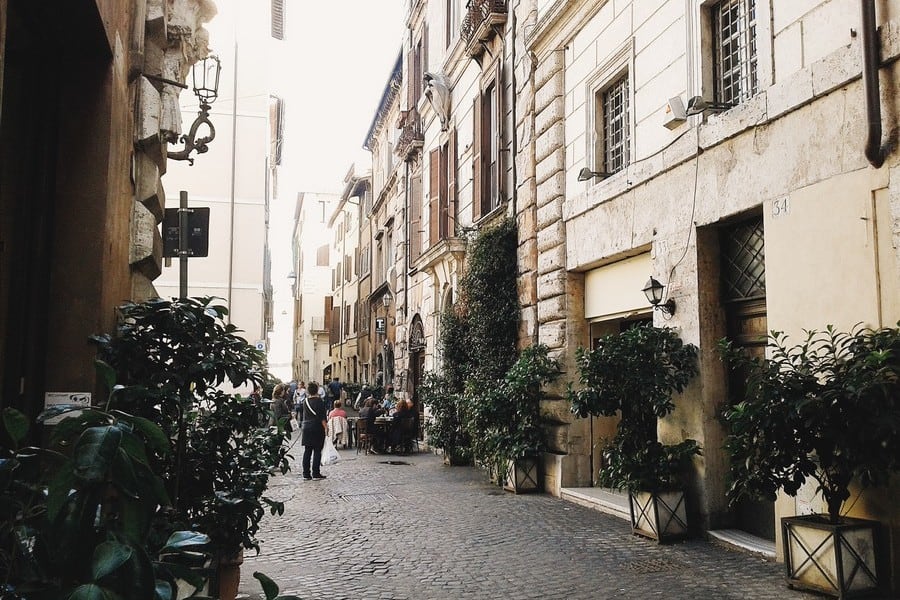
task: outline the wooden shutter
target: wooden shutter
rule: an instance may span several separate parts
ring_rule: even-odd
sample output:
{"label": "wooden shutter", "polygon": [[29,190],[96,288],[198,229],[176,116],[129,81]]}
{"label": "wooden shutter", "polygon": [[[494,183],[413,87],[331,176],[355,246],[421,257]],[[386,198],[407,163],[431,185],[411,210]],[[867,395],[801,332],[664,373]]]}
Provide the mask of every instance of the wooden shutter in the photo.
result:
{"label": "wooden shutter", "polygon": [[497,192],[498,198],[491,198],[491,208],[498,207],[506,197],[505,190],[505,179],[504,158],[505,154],[503,146],[504,140],[504,119],[503,98],[504,94],[503,77],[503,60],[498,60],[495,66],[494,81],[494,113],[492,116],[494,121],[493,126],[497,141],[498,149],[494,176],[497,183]]}
{"label": "wooden shutter", "polygon": [[422,192],[421,171],[417,170],[410,180],[410,221],[409,225],[410,229],[409,234],[411,251],[410,249],[411,256],[415,261],[422,253]]}
{"label": "wooden shutter", "polygon": [[280,40],[284,40],[284,0],[272,0],[271,5],[271,36],[275,39]]}
{"label": "wooden shutter", "polygon": [[472,147],[473,151],[472,176],[472,218],[473,222],[479,220],[482,215],[482,137],[481,133],[482,129],[482,97],[480,94],[474,99],[473,114],[473,142]]}
{"label": "wooden shutter", "polygon": [[439,238],[439,212],[441,199],[440,194],[440,148],[436,148],[429,153],[429,188],[430,192],[429,203],[429,247],[434,246],[437,242]]}
{"label": "wooden shutter", "polygon": [[455,128],[450,131],[450,135],[447,148],[447,164],[448,170],[447,195],[447,199],[443,206],[446,213],[444,217],[447,222],[447,233],[448,237],[456,237],[455,226],[457,217],[456,212],[456,182],[457,160],[457,139]]}

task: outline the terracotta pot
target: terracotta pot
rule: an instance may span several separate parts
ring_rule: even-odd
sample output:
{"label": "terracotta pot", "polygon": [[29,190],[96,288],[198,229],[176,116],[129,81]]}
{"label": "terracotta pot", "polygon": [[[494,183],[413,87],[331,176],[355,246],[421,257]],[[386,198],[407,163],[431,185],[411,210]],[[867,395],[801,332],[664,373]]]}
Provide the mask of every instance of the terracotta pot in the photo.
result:
{"label": "terracotta pot", "polygon": [[229,557],[224,557],[220,558],[217,565],[214,592],[219,600],[235,600],[237,594],[240,581],[240,572],[243,561],[243,548],[236,555]]}

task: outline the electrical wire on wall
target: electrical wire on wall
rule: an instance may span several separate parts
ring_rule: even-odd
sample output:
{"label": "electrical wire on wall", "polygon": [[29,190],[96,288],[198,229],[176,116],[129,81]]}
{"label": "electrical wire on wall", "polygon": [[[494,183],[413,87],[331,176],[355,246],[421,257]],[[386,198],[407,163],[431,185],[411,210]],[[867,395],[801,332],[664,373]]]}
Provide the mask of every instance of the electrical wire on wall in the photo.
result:
{"label": "electrical wire on wall", "polygon": [[666,287],[666,296],[663,301],[668,300],[671,287],[672,278],[676,269],[686,256],[690,244],[690,240],[694,229],[694,219],[696,208],[698,185],[699,163],[699,158],[703,151],[699,144],[699,138],[700,126],[695,127],[697,139],[696,144],[696,151],[694,159],[694,173],[691,211],[688,226],[688,233],[682,254],[676,262],[671,268],[668,275]]}

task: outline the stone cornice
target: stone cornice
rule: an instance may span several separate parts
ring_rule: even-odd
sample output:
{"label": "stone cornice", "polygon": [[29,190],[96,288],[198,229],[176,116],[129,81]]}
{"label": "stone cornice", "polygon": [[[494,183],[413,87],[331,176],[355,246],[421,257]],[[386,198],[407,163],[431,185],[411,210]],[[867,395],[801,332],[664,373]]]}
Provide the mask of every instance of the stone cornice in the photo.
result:
{"label": "stone cornice", "polygon": [[609,0],[604,0],[600,2],[587,2],[583,0],[556,0],[538,20],[534,29],[526,38],[526,47],[540,58],[544,53],[556,50],[566,45],[576,33],[582,30],[588,21],[592,18],[607,4]]}

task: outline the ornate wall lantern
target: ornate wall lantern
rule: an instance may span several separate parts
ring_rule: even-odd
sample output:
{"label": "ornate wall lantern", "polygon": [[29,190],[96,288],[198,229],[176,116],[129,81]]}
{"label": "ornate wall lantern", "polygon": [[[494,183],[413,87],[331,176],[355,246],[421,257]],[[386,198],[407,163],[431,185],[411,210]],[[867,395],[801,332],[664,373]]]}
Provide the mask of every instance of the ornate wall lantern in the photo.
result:
{"label": "ornate wall lantern", "polygon": [[671,316],[675,314],[676,305],[674,299],[669,299],[665,302],[662,302],[664,296],[665,286],[651,276],[642,290],[650,303],[654,309],[659,310],[665,315]]}
{"label": "ornate wall lantern", "polygon": [[[197,117],[191,126],[188,133],[181,136],[179,140],[184,146],[183,150],[167,152],[168,158],[176,160],[187,160],[192,166],[195,160],[189,156],[195,150],[199,155],[208,151],[208,145],[215,137],[215,129],[209,118],[209,111],[213,102],[217,99],[221,65],[219,58],[214,55],[210,55],[202,60],[195,63],[192,67],[193,90],[200,102],[200,109]],[[198,138],[197,134],[201,125],[206,125],[209,131],[209,135]]]}

